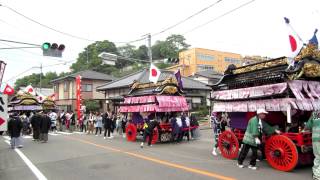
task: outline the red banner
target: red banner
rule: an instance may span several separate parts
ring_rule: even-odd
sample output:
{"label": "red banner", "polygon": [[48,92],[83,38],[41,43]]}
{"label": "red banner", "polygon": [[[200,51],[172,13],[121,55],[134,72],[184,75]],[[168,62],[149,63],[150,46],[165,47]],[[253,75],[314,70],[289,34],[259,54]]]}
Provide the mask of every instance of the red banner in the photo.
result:
{"label": "red banner", "polygon": [[79,74],[76,78],[76,103],[77,115],[77,119],[79,120],[81,116],[81,99],[82,101],[81,96],[81,77]]}

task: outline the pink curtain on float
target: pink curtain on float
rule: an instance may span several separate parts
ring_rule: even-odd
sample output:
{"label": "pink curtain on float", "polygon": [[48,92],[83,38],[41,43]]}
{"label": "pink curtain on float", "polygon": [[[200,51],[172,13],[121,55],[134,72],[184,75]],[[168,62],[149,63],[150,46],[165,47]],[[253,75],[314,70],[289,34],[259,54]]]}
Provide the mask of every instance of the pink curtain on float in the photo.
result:
{"label": "pink curtain on float", "polygon": [[120,113],[121,112],[172,112],[176,111],[179,112],[183,111],[187,111],[189,110],[187,102],[184,96],[140,96],[138,97],[126,97],[124,101],[124,105],[119,108]]}

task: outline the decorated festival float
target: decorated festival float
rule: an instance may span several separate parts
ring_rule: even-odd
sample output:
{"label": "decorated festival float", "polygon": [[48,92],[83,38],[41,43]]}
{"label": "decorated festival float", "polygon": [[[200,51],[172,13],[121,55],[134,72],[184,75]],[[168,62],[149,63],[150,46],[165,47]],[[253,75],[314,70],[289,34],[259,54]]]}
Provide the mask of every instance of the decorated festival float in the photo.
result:
{"label": "decorated festival float", "polygon": [[269,112],[267,116],[267,123],[274,126],[278,125],[282,133],[280,135],[264,136],[263,138],[264,151],[267,161],[273,168],[283,171],[291,171],[298,165],[303,165],[312,164],[313,159],[312,148],[312,133],[302,131],[305,123],[310,117],[312,112],[320,110],[320,53],[315,33],[313,37],[306,46],[298,50],[298,55],[290,62],[290,58],[282,57],[249,65],[236,68],[235,66],[230,65],[225,74],[219,82],[212,86],[212,90],[213,112],[227,113],[230,120],[230,130],[226,130],[219,136],[218,145],[223,157],[230,159],[234,159],[238,157],[239,150],[249,119],[254,116],[257,109],[262,108]]}
{"label": "decorated festival float", "polygon": [[[170,123],[170,119],[173,113],[177,114],[183,112],[188,112],[189,108],[186,99],[183,95],[184,93],[182,89],[182,83],[180,75],[176,75],[176,76],[172,73],[165,72],[160,75],[160,71],[157,69],[159,78],[155,83],[150,81],[147,75],[141,78],[139,82],[134,82],[128,94],[124,99],[124,102],[120,104],[119,112],[127,114],[128,116],[129,123],[126,128],[126,136],[128,141],[135,141],[138,135],[142,135],[144,130],[144,123],[150,119],[154,119],[160,122],[161,131],[160,135],[156,128],[154,130],[152,143],[161,142],[167,142],[171,140],[171,134],[172,128]],[[150,70],[147,70],[145,74],[149,74]],[[197,127],[190,127],[188,130],[192,129]],[[152,75],[150,72],[150,76]]]}
{"label": "decorated festival float", "polygon": [[29,85],[23,90],[18,91],[15,95],[13,95],[9,102],[8,107],[8,111],[13,112],[27,112],[34,111],[53,110],[57,110],[57,107],[54,101],[54,95],[48,96],[47,97],[35,92],[32,86]]}

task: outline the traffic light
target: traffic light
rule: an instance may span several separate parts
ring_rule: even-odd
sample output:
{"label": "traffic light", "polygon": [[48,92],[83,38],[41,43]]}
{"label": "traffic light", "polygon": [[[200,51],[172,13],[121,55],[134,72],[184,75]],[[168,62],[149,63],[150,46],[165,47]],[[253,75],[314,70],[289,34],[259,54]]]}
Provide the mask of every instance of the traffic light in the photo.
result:
{"label": "traffic light", "polygon": [[57,43],[53,43],[51,44],[47,42],[43,43],[42,46],[43,56],[61,57],[62,57],[62,52],[64,51],[65,47],[66,46],[62,44],[58,45]]}

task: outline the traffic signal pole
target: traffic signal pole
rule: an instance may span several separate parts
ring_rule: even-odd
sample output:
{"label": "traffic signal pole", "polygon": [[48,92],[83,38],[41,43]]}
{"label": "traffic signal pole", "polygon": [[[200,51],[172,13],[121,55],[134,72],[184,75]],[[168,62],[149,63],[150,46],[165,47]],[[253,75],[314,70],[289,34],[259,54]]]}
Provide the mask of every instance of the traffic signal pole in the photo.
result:
{"label": "traffic signal pole", "polygon": [[42,91],[42,62],[40,65],[40,83],[39,81],[40,92],[42,95],[41,89]]}

